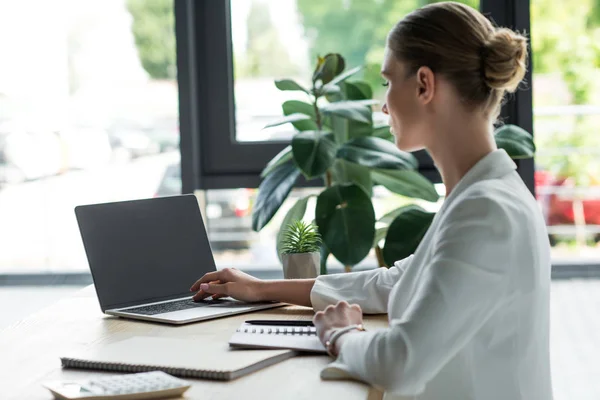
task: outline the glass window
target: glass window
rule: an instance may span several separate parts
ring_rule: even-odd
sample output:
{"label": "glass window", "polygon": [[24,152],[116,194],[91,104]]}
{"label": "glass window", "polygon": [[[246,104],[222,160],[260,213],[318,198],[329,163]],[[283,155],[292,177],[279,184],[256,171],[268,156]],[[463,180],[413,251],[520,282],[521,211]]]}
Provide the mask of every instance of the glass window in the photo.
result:
{"label": "glass window", "polygon": [[600,257],[600,137],[597,133],[600,117],[599,79],[600,75],[600,48],[597,43],[600,36],[600,10],[595,2],[572,3],[566,2],[557,3],[544,0],[531,0],[533,62],[534,133],[537,146],[535,181],[537,198],[546,218],[551,239],[553,258],[556,264],[598,261]]}
{"label": "glass window", "polygon": [[[387,34],[397,21],[416,8],[432,1],[420,0],[397,1],[393,0],[360,1],[344,0],[320,1],[310,0],[231,0],[231,19],[234,60],[234,87],[236,119],[236,140],[242,142],[276,140],[287,140],[293,136],[295,130],[289,124],[267,129],[262,127],[282,116],[281,104],[287,100],[307,100],[303,92],[279,91],[274,84],[274,79],[291,78],[304,85],[308,82],[317,56],[333,52],[341,53],[346,61],[346,69],[361,65],[365,68],[355,77],[368,81],[374,89],[374,98],[381,100],[385,92],[380,75]],[[216,250],[216,256],[223,265],[234,265],[281,270],[275,247],[275,238],[286,210],[290,208],[301,195],[300,190],[295,189],[271,222],[259,233],[250,232],[251,220],[244,222],[244,228],[240,228],[250,240],[245,248]],[[377,187],[373,201],[378,217],[413,200],[393,194],[382,187]],[[355,268],[371,268],[376,265],[376,256],[372,254]],[[441,202],[436,204],[422,202],[423,208],[436,212]],[[343,268],[332,256],[327,264],[332,268]],[[470,0],[463,2],[477,8],[479,0]],[[211,190],[207,196],[210,205],[211,195],[222,191]],[[309,221],[312,217],[307,213],[305,219]],[[313,192],[318,193],[323,189],[315,188]],[[376,113],[375,118],[384,116],[380,113]],[[254,198],[256,191],[248,192]]]}
{"label": "glass window", "polygon": [[176,74],[173,2],[169,0],[86,1],[64,0],[49,2],[42,0],[25,0],[0,3],[0,178],[0,273],[71,272],[88,272],[88,267],[74,214],[74,206],[84,204],[152,197],[180,185],[180,178],[167,167],[179,161],[178,92]]}
{"label": "glass window", "polygon": [[[367,80],[374,89],[374,98],[381,99],[385,91],[381,84],[380,72],[387,34],[397,21],[415,8],[435,1],[427,0],[375,0],[371,1],[333,0],[231,0],[231,18],[234,61],[236,120],[236,139],[241,142],[290,139],[294,132],[293,127],[286,125],[265,129],[264,126],[282,116],[281,104],[287,100],[306,100],[306,95],[301,92],[280,92],[273,83],[274,79],[291,78],[305,86],[311,75],[317,56],[332,52],[339,53],[345,58],[347,70],[360,65],[365,66],[363,72],[355,76]],[[477,8],[480,0],[465,0],[461,2]]]}

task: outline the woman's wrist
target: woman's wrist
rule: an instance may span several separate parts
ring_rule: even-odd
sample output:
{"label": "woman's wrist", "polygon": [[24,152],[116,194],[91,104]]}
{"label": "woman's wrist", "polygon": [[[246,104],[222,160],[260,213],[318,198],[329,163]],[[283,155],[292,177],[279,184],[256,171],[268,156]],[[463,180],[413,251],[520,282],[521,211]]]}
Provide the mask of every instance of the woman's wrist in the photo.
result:
{"label": "woman's wrist", "polygon": [[288,280],[262,280],[257,282],[256,290],[261,301],[276,301],[311,307],[310,294],[315,281],[314,279],[292,279]]}
{"label": "woman's wrist", "polygon": [[335,328],[327,335],[328,339],[326,340],[325,345],[327,351],[329,355],[335,358],[339,355],[340,350],[345,339],[350,335],[354,333],[362,332],[366,330],[362,323],[350,325],[342,328]]}

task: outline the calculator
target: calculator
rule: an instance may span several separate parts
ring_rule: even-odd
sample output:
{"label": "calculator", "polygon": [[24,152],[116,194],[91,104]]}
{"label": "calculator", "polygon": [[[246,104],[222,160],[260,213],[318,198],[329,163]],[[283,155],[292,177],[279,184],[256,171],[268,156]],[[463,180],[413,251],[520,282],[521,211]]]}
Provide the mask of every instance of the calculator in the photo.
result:
{"label": "calculator", "polygon": [[75,382],[71,381],[59,381],[47,382],[42,385],[52,392],[56,399],[69,400],[138,400],[174,397],[180,396],[192,386],[189,382],[172,376],[161,371],[152,371],[154,372],[138,373],[108,377]]}

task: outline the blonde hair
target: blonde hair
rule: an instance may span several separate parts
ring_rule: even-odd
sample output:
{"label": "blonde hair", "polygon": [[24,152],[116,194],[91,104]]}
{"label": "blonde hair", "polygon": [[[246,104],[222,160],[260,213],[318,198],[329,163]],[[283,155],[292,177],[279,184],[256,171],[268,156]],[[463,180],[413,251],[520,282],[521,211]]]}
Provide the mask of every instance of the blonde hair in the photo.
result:
{"label": "blonde hair", "polygon": [[465,103],[469,105],[482,108],[494,121],[499,114],[502,101],[506,92],[515,92],[527,71],[527,38],[509,29],[494,27],[490,21],[479,12],[465,5],[454,2],[444,2],[429,5],[416,10],[397,23],[388,36],[388,46],[398,60],[408,65],[410,74],[414,74],[421,66],[428,66],[434,73],[443,75],[456,89]]}

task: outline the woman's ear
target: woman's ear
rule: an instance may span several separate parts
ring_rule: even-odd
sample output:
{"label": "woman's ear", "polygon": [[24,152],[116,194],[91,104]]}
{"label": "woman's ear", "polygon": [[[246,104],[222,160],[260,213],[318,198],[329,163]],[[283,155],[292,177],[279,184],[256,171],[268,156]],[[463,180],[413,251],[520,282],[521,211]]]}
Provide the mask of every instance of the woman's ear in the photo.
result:
{"label": "woman's ear", "polygon": [[436,87],[435,76],[432,70],[428,67],[424,66],[419,68],[416,74],[417,83],[418,97],[421,100],[422,104],[426,104],[430,103],[434,96]]}

